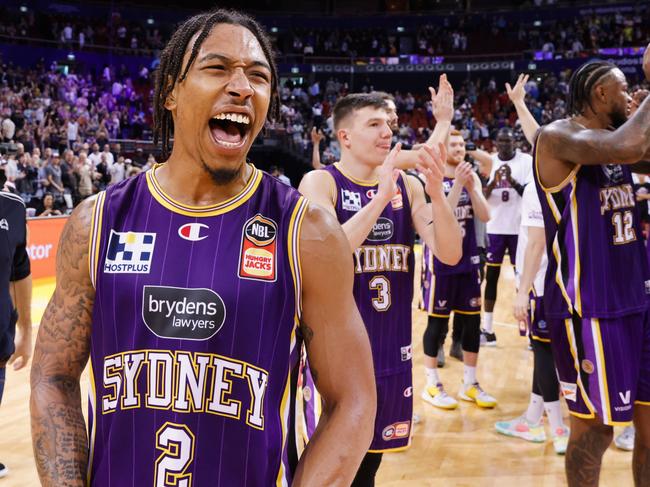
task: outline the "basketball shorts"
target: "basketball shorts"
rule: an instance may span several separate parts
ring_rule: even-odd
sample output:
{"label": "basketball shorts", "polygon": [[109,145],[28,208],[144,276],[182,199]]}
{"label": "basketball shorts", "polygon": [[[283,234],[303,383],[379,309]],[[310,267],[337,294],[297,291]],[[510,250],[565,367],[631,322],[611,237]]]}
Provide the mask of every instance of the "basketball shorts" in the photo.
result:
{"label": "basketball shorts", "polygon": [[516,251],[518,239],[518,235],[488,234],[488,246],[486,259],[487,261],[487,265],[502,265],[506,250],[508,251],[509,257],[512,264],[514,265],[516,260]]}
{"label": "basketball shorts", "polygon": [[530,298],[529,321],[529,335],[531,339],[547,343],[550,342],[550,331],[544,313],[543,296],[535,296],[531,293]]}
{"label": "basketball shorts", "polygon": [[562,391],[572,415],[584,418],[600,418],[606,425],[627,425],[632,421],[634,404],[650,406],[650,324],[648,311],[612,319],[581,318],[577,316],[563,320],[558,319],[548,320],[552,349]]}
{"label": "basketball shorts", "polygon": [[423,297],[426,309],[430,316],[441,317],[449,317],[452,311],[462,314],[480,314],[481,304],[480,275],[477,270],[467,273],[443,275],[432,274],[432,282],[424,282]]}
{"label": "basketball shorts", "polygon": [[375,418],[374,435],[369,451],[375,453],[405,450],[410,446],[413,410],[412,370],[408,369],[392,374],[376,378],[377,396],[377,413]]}

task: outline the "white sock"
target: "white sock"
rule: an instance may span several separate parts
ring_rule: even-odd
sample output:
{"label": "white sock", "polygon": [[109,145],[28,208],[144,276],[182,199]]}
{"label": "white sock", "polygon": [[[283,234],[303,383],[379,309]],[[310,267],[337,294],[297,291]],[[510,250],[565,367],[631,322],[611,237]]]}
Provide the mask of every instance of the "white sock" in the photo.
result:
{"label": "white sock", "polygon": [[427,382],[427,387],[436,385],[440,382],[439,379],[438,374],[436,369],[432,368],[425,367],[425,371]]}
{"label": "white sock", "polygon": [[525,416],[527,421],[532,424],[538,424],[542,417],[544,410],[545,404],[543,401],[543,397],[534,393],[531,393],[530,400]]}
{"label": "white sock", "polygon": [[563,419],[561,410],[560,401],[546,402],[544,404],[544,408],[546,412],[547,416],[549,420],[551,430],[554,435],[558,428],[562,428],[565,427]]}
{"label": "white sock", "polygon": [[493,332],[493,312],[484,312],[483,317],[483,328],[486,332],[491,333]]}
{"label": "white sock", "polygon": [[472,385],[476,383],[477,382],[476,377],[476,367],[469,366],[464,364],[463,383],[466,385]]}

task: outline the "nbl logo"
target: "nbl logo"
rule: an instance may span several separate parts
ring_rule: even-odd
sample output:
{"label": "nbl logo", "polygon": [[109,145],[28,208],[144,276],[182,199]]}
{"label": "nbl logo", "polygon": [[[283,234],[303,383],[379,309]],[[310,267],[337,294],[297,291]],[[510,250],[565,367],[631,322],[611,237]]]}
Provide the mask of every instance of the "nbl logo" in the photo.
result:
{"label": "nbl logo", "polygon": [[155,243],[156,233],[132,232],[118,232],[111,230],[105,263],[103,269],[105,273],[133,273],[148,274],[150,270]]}

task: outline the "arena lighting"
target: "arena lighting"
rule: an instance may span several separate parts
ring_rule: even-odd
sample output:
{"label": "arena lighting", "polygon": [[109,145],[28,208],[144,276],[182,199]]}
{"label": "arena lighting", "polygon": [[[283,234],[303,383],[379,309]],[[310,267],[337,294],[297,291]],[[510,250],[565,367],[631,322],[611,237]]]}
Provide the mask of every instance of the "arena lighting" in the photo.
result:
{"label": "arena lighting", "polygon": [[154,23],[154,19],[152,18],[148,18],[147,20],[147,24],[149,25],[153,25]]}
{"label": "arena lighting", "polygon": [[298,73],[300,72],[300,68],[298,67],[292,67],[291,70],[292,73]]}
{"label": "arena lighting", "polygon": [[277,27],[273,27],[269,30],[273,33],[277,33],[278,32],[278,28]]}
{"label": "arena lighting", "polygon": [[405,28],[403,26],[399,26],[396,28],[397,32],[400,32],[401,33],[405,31]]}
{"label": "arena lighting", "polygon": [[534,21],[533,25],[536,27],[538,27],[542,25],[542,22],[539,20],[535,20],[537,21]]}
{"label": "arena lighting", "polygon": [[70,61],[74,61],[75,59],[75,55],[73,53],[69,53],[67,56],[67,59]]}
{"label": "arena lighting", "polygon": [[29,10],[28,9],[25,5],[21,5],[19,9],[21,11],[19,12],[25,13]]}

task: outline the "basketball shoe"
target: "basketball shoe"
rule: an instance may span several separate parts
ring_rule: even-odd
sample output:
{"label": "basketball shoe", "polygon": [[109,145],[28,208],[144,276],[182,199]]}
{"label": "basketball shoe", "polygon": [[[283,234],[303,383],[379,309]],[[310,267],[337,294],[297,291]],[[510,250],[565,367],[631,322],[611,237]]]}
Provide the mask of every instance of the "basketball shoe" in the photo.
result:
{"label": "basketball shoe", "polygon": [[563,456],[566,452],[567,447],[570,433],[569,428],[565,427],[559,427],[552,436],[553,441],[553,445],[556,453]]}
{"label": "basketball shoe", "polygon": [[486,408],[492,408],[496,406],[497,400],[485,392],[480,386],[478,382],[470,385],[463,384],[459,393],[459,398],[466,401],[476,403],[479,407]]}
{"label": "basketball shoe", "polygon": [[482,329],[481,330],[481,337],[480,342],[482,346],[496,347],[497,344],[496,339],[496,334],[492,332],[492,333],[486,331]]}
{"label": "basketball shoe", "polygon": [[429,386],[423,391],[421,396],[423,400],[436,407],[447,410],[452,410],[458,408],[458,401],[446,393],[441,383],[434,386]]}
{"label": "basketball shoe", "polygon": [[0,463],[0,478],[2,478],[8,475],[9,471],[8,466],[7,468],[4,464]]}
{"label": "basketball shoe", "polygon": [[634,451],[635,434],[635,430],[634,426],[628,426],[616,437],[614,442],[617,448],[626,451]]}
{"label": "basketball shoe", "polygon": [[495,428],[498,433],[508,436],[520,438],[527,441],[539,443],[546,441],[546,435],[543,426],[541,422],[534,424],[528,421],[523,415],[510,421],[500,421],[495,423]]}

